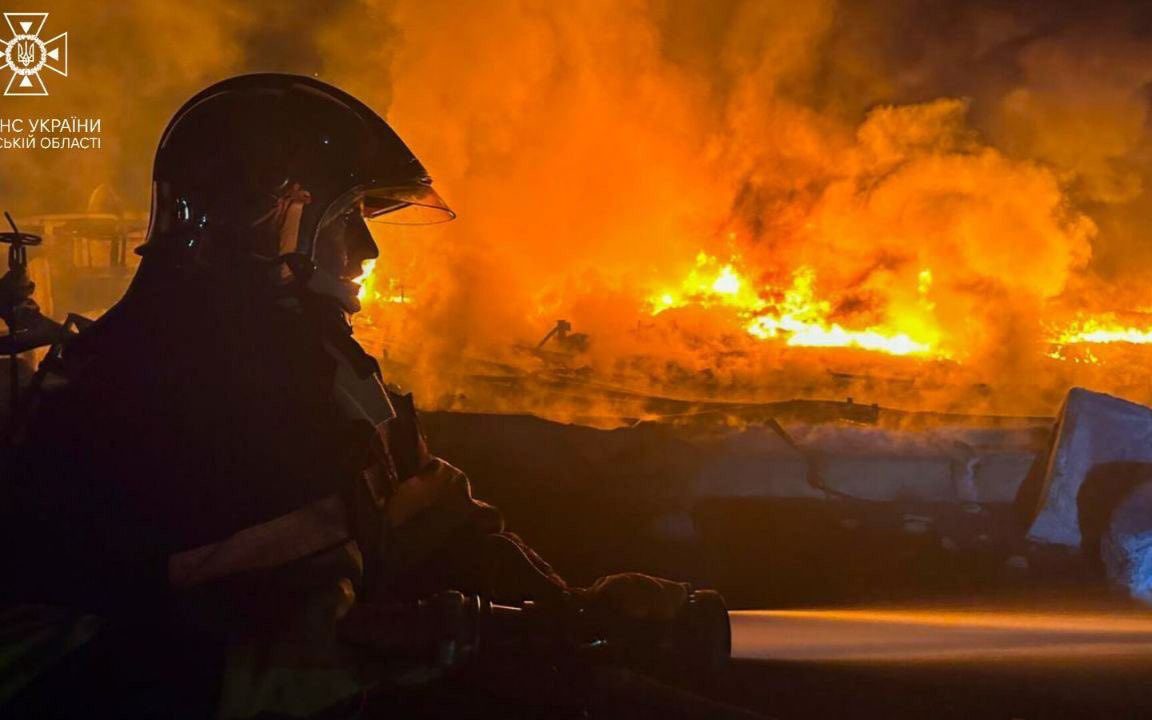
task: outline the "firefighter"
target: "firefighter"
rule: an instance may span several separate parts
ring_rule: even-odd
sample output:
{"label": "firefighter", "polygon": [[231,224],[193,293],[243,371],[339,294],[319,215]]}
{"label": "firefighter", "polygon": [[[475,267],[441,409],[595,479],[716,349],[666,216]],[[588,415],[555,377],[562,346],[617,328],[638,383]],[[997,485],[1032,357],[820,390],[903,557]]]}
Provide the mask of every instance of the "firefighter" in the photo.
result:
{"label": "firefighter", "polygon": [[583,591],[571,588],[504,526],[497,510],[473,499],[464,473],[429,453],[405,398],[388,392],[373,359],[353,339],[348,316],[359,310],[355,279],[377,251],[366,222],[428,223],[454,218],[419,161],[383,119],[354,97],[313,78],[276,74],[234,77],[200,92],[178,111],[162,135],[154,164],[152,217],[138,272],[122,300],[65,348],[61,363],[68,385],[40,403],[21,457],[30,516],[57,519],[50,527],[26,528],[42,540],[19,570],[23,588],[44,606],[73,608],[69,659],[15,694],[18,707],[81,715],[103,706],[122,718],[174,707],[191,716],[302,717],[354,708],[382,677],[426,677],[347,641],[356,631],[356,607],[453,588],[506,600],[558,601],[575,591],[636,616],[668,616],[684,601],[687,586],[638,575],[613,576]]}

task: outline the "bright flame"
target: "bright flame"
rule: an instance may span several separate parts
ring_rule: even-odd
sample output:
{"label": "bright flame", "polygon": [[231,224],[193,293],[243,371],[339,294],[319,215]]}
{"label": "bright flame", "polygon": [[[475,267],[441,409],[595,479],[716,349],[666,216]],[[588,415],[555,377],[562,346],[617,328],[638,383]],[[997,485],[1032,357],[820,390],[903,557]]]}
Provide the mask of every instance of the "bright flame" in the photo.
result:
{"label": "bright flame", "polygon": [[1141,345],[1152,344],[1152,329],[1136,327],[1119,319],[1114,313],[1103,313],[1095,316],[1080,315],[1077,319],[1065,326],[1054,330],[1048,339],[1052,349],[1046,354],[1049,358],[1081,364],[1096,365],[1105,363],[1092,350],[1092,346],[1118,344]]}
{"label": "bright flame", "polygon": [[[829,320],[832,310],[831,302],[815,297],[815,271],[807,267],[798,268],[793,274],[791,287],[784,291],[782,300],[773,302],[764,298],[779,294],[766,287],[760,293],[734,268],[738,258],[721,266],[717,259],[701,252],[696,259],[696,265],[683,282],[679,292],[664,291],[648,299],[652,314],[657,315],[671,308],[693,305],[704,307],[722,306],[736,309],[747,321],[745,328],[750,335],[763,340],[782,339],[788,346],[821,347],[851,347],[897,355],[943,355],[928,340],[915,338],[909,331],[880,327],[851,330]],[[923,270],[918,277],[918,290],[924,306],[930,310],[932,306],[925,298],[931,286],[931,270]]]}
{"label": "bright flame", "polygon": [[357,295],[361,304],[367,304],[369,301],[378,299],[380,294],[375,291],[375,284],[376,280],[374,272],[376,263],[376,259],[368,259],[362,265],[362,273],[353,281],[360,285]]}
{"label": "bright flame", "polygon": [[1094,344],[1126,343],[1133,344],[1152,344],[1152,329],[1141,329],[1121,323],[1114,315],[1105,314],[1098,317],[1082,317],[1065,328],[1051,341],[1055,344],[1062,345],[1085,343]]}
{"label": "bright flame", "polygon": [[411,302],[411,298],[407,295],[404,286],[394,278],[383,278],[386,283],[386,291],[382,293],[379,287],[381,279],[376,273],[377,259],[364,260],[362,273],[353,281],[360,285],[358,298],[364,308],[380,303],[407,304]]}
{"label": "bright flame", "polygon": [[648,302],[653,316],[669,309],[694,304],[703,307],[731,307],[752,313],[765,307],[766,303],[740,275],[731,263],[721,266],[717,259],[702,252],[696,256],[695,266],[681,284],[679,291],[666,290],[650,298]]}
{"label": "bright flame", "polygon": [[712,285],[712,290],[719,294],[734,295],[738,295],[742,283],[740,278],[735,272],[730,265],[723,267],[720,275]]}

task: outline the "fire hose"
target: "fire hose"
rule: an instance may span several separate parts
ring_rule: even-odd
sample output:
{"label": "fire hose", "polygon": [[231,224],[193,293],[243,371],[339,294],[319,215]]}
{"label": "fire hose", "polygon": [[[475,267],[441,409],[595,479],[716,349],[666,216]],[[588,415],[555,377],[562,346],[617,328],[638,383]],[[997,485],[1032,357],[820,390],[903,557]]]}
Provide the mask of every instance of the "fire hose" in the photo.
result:
{"label": "fire hose", "polygon": [[451,591],[410,603],[361,607],[353,627],[344,633],[347,640],[396,657],[405,657],[427,662],[450,672],[495,657],[564,657],[591,664],[620,666],[671,682],[705,688],[716,681],[727,665],[731,649],[729,614],[722,596],[713,590],[693,591],[678,613],[670,620],[635,619],[595,607],[574,596],[555,608],[529,602],[513,605],[495,603],[483,597]]}

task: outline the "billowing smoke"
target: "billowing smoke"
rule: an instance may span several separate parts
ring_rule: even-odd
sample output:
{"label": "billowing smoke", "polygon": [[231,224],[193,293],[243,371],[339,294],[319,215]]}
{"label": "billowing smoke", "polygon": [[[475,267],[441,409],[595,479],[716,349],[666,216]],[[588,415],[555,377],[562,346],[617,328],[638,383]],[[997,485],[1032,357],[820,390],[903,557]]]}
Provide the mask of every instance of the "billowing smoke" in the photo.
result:
{"label": "billowing smoke", "polygon": [[[830,302],[830,319],[848,327],[888,327],[911,332],[961,367],[992,368],[1005,386],[1043,371],[1047,310],[1088,267],[1099,230],[1093,214],[1103,202],[1132,202],[1142,193],[1139,177],[1116,170],[1108,152],[1127,157],[1134,146],[1121,131],[1143,121],[1102,114],[1118,128],[1115,146],[1059,155],[1039,149],[1091,141],[1071,132],[1101,111],[1077,112],[1080,96],[1048,79],[1061,73],[1067,86],[1093,85],[1083,57],[1083,39],[1038,6],[923,3],[598,3],[573,6],[511,1],[472,6],[420,3],[393,5],[397,28],[391,117],[425,157],[462,215],[456,224],[424,233],[436,264],[407,279],[429,326],[419,354],[441,374],[472,351],[480,357],[539,336],[560,316],[593,337],[586,359],[600,375],[651,379],[658,387],[693,380],[696,390],[726,389],[740,398],[801,391],[830,367],[871,368],[869,361],[833,362],[815,352],[791,358],[746,335],[743,316],[685,308],[650,317],[644,303],[689,273],[700,251],[738,265],[744,281],[766,293],[789,286],[798,267],[813,269],[816,294]],[[1143,114],[1135,49],[1117,50],[1112,30],[1101,27],[1095,37],[1113,47],[1109,89],[1093,91],[1116,98],[1115,114]],[[979,371],[959,381],[979,385]]]}
{"label": "billowing smoke", "polygon": [[[384,344],[423,397],[447,404],[472,391],[461,377],[500,367],[535,367],[548,360],[514,348],[532,346],[561,318],[590,337],[575,360],[596,378],[641,389],[744,398],[804,394],[834,396],[829,372],[900,381],[867,385],[871,401],[1042,413],[1075,378],[1126,391],[1128,379],[1049,358],[1053,329],[1076,314],[1140,310],[1152,306],[1139,293],[1152,268],[1147,227],[1148,83],[1152,78],[1151,12],[1102,1],[1085,10],[1070,1],[816,0],[626,0],[615,2],[344,0],[318,8],[311,3],[240,4],[211,0],[179,10],[135,0],[94,9],[87,3],[54,3],[52,21],[71,25],[76,72],[53,98],[5,102],[4,113],[53,112],[104,117],[107,149],[99,153],[23,154],[1,158],[0,198],[24,212],[80,209],[91,186],[111,181],[135,207],[145,207],[150,151],[167,117],[188,96],[212,80],[242,71],[281,70],[318,75],[357,94],[386,115],[431,171],[460,218],[449,225],[418,228],[380,227],[376,288],[387,300],[371,307],[365,332]],[[748,334],[752,318],[787,307],[801,284],[818,300],[823,324],[906,339],[908,347],[931,349],[906,359],[857,350],[793,348]],[[725,269],[734,274],[728,303],[688,294],[684,278]]]}

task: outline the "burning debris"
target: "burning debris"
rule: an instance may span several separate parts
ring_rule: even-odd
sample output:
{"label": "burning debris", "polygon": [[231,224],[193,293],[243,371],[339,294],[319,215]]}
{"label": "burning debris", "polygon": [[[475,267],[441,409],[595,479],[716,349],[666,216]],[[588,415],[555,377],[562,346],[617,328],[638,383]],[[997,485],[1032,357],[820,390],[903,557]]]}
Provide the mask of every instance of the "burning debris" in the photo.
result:
{"label": "burning debris", "polygon": [[558,320],[554,328],[547,333],[536,346],[535,350],[542,350],[550,340],[566,354],[574,355],[587,350],[589,345],[590,339],[588,335],[583,333],[572,333],[572,324],[565,320]]}
{"label": "burning debris", "polygon": [[[751,336],[764,340],[777,339],[792,347],[851,347],[897,355],[930,355],[934,351],[931,342],[915,340],[906,333],[889,328],[869,328],[862,330],[849,330],[830,320],[833,310],[831,302],[817,298],[814,291],[815,273],[811,267],[801,267],[793,274],[791,287],[783,290],[753,287],[729,262],[715,271],[717,260],[701,252],[697,257],[697,266],[684,282],[680,293],[666,292],[651,300],[654,316],[669,309],[691,304],[707,307],[713,305],[736,308],[747,322],[746,329]],[[925,299],[925,309],[931,310],[926,294],[931,285],[931,271],[925,270],[920,272],[918,290]]]}

